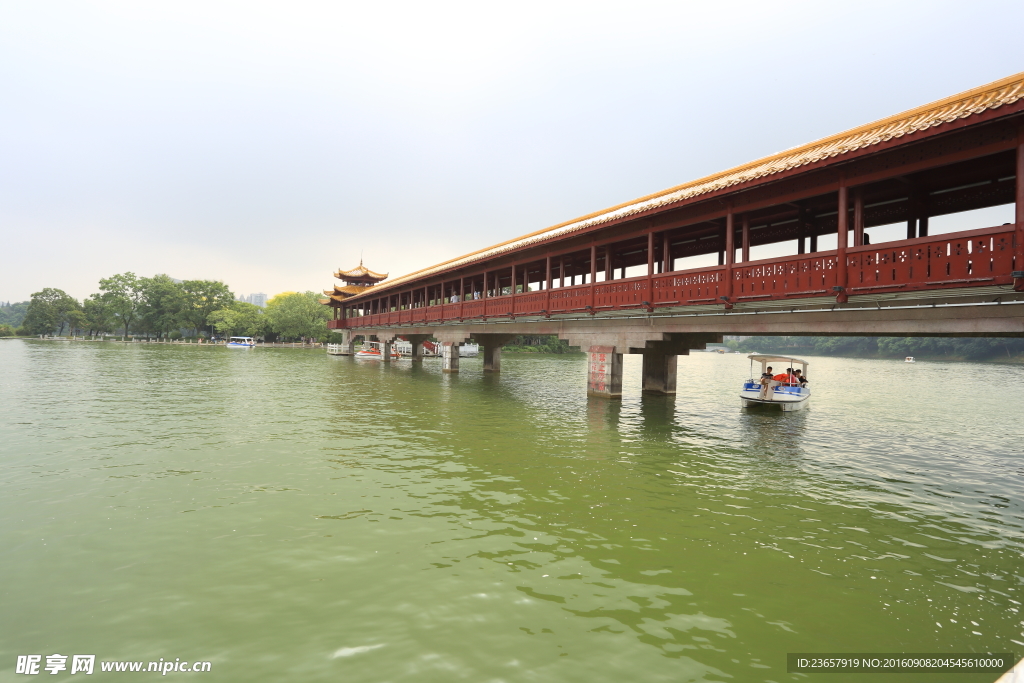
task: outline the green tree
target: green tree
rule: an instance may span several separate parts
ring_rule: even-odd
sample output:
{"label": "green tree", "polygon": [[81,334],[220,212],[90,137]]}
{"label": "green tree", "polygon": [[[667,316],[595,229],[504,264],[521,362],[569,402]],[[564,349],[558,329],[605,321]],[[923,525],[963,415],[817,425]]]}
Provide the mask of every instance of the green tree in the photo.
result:
{"label": "green tree", "polygon": [[67,312],[66,318],[69,329],[69,333],[74,337],[85,330],[87,325],[87,317],[81,304],[76,301],[76,306]]}
{"label": "green tree", "polygon": [[22,323],[27,312],[29,302],[23,302],[0,304],[0,324],[5,324],[15,328],[19,327]]}
{"label": "green tree", "polygon": [[140,280],[143,297],[142,305],[139,309],[139,325],[143,330],[160,335],[169,334],[182,326],[182,317],[186,302],[184,287],[163,273],[150,278],[144,278]]}
{"label": "green tree", "polygon": [[0,323],[0,337],[6,337],[15,336],[16,333],[14,328],[9,325]]}
{"label": "green tree", "polygon": [[183,304],[181,318],[184,327],[194,328],[197,332],[208,329],[209,323],[208,318],[213,311],[230,307],[234,300],[234,295],[223,282],[203,280],[187,280],[181,284],[183,295]]}
{"label": "green tree", "polygon": [[115,318],[106,301],[100,294],[93,294],[83,301],[83,312],[85,316],[85,322],[83,328],[91,334],[107,332],[111,332],[117,323],[117,319]]}
{"label": "green tree", "polygon": [[54,288],[45,288],[39,292],[33,293],[22,326],[29,335],[62,333],[65,325],[69,322],[69,313],[79,308],[78,302],[62,290]]}
{"label": "green tree", "polygon": [[235,336],[233,335],[256,337],[263,335],[266,329],[266,317],[260,307],[246,302],[235,301],[230,307],[219,309],[210,314],[208,321],[218,333],[228,336]]}
{"label": "green tree", "polygon": [[136,318],[143,299],[143,292],[140,280],[131,271],[100,280],[99,285],[110,311],[116,316],[124,330],[124,336],[128,335],[129,330]]}
{"label": "green tree", "polygon": [[302,337],[323,338],[327,336],[327,322],[330,317],[330,310],[319,302],[321,295],[311,291],[302,293],[288,292],[277,295],[267,302],[266,319],[270,330],[287,339],[294,339]]}

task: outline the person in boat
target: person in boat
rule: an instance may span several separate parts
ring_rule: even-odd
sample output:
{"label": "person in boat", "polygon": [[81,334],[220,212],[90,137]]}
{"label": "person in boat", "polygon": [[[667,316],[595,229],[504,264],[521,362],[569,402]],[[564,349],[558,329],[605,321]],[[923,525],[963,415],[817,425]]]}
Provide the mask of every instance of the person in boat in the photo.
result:
{"label": "person in boat", "polygon": [[793,374],[793,368],[787,368],[786,372],[775,375],[772,379],[782,384],[790,384],[792,380]]}
{"label": "person in boat", "polygon": [[803,375],[802,370],[796,369],[793,374],[796,382],[802,387],[806,386],[807,382],[808,382],[807,378]]}
{"label": "person in boat", "polygon": [[773,382],[774,380],[772,372],[773,368],[769,365],[761,375],[760,381],[761,387],[759,398],[763,399],[767,398],[769,388],[774,387]]}

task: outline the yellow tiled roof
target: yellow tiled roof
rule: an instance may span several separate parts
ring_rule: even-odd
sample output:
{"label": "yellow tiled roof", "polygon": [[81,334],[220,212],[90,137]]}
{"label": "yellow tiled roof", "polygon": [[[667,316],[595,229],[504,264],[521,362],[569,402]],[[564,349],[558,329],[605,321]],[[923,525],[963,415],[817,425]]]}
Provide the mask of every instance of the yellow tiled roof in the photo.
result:
{"label": "yellow tiled roof", "polygon": [[563,236],[606,222],[719,190],[885,142],[889,140],[1013,103],[1024,97],[1024,72],[950,97],[709,176],[535,232],[408,274],[374,287],[375,291],[395,287],[414,279],[425,277],[444,270],[460,267],[501,255],[553,237]]}
{"label": "yellow tiled roof", "polygon": [[347,271],[339,270],[334,273],[335,277],[341,279],[349,278],[354,279],[368,276],[379,281],[387,278],[389,274],[383,274],[377,273],[366,268],[361,261],[358,267]]}

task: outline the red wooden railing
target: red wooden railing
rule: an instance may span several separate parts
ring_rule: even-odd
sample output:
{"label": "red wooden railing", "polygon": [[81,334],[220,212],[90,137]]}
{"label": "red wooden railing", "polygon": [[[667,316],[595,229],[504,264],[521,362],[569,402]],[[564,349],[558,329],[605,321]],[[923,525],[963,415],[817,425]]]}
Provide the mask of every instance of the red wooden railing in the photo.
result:
{"label": "red wooden railing", "polygon": [[[931,290],[1012,283],[1014,227],[1010,225],[852,248],[846,250],[847,283],[840,283],[836,250],[742,263],[732,267],[731,303],[836,296],[835,287],[844,286],[850,295]],[[728,267],[711,267],[546,290],[328,321],[329,329],[393,326],[403,324],[519,316],[536,316],[571,313],[594,314],[617,310],[646,309],[725,303]]]}

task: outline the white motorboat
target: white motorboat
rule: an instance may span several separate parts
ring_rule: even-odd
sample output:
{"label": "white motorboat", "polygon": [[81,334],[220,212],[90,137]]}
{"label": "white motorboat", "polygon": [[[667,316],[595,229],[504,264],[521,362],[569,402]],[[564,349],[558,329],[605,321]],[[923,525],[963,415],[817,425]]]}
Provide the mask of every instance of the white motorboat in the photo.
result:
{"label": "white motorboat", "polygon": [[916,361],[914,357],[913,356],[909,356],[905,358],[905,363],[915,363]]}
{"label": "white motorboat", "polygon": [[[811,393],[805,382],[788,371],[799,366],[801,375],[806,374],[807,361],[795,357],[772,355],[752,354],[747,357],[751,360],[751,379],[744,383],[740,396],[744,407],[752,407],[758,405],[778,406],[785,412],[800,410],[806,406]],[[771,379],[764,377],[770,364],[776,364],[772,370],[782,369],[782,373],[774,373]],[[760,363],[761,377],[755,377],[753,369],[755,361]]]}
{"label": "white motorboat", "polygon": [[226,344],[227,348],[255,348],[255,340],[250,337],[242,337],[234,336],[229,338]]}
{"label": "white motorboat", "polygon": [[[357,358],[370,358],[379,360],[383,358],[382,342],[365,342],[360,350],[353,355]],[[400,359],[401,355],[395,345],[391,345],[390,359]]]}

